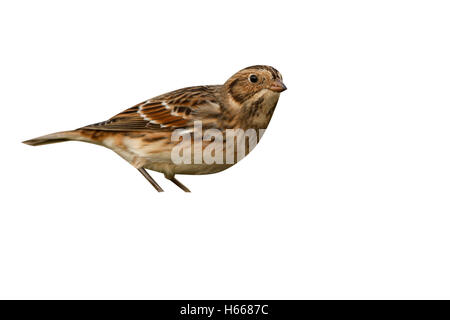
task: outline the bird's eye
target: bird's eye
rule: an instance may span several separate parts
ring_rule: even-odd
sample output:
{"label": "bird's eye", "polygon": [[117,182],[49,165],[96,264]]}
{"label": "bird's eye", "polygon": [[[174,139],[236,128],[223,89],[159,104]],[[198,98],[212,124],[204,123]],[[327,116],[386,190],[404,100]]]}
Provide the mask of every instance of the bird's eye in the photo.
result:
{"label": "bird's eye", "polygon": [[250,82],[255,83],[258,81],[258,77],[255,75],[253,74],[249,76],[249,78]]}

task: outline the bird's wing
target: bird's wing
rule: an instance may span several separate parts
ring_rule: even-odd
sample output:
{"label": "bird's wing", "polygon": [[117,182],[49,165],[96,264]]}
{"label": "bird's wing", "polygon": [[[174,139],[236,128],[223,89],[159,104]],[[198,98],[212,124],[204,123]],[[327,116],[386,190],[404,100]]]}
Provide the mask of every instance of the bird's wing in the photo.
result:
{"label": "bird's wing", "polygon": [[191,126],[195,120],[209,119],[219,116],[221,108],[217,97],[218,97],[219,86],[200,86],[181,89],[150,99],[132,107],[118,114],[106,121],[86,126],[80,129],[90,129],[108,131],[150,131],[173,130],[179,128],[185,128]]}

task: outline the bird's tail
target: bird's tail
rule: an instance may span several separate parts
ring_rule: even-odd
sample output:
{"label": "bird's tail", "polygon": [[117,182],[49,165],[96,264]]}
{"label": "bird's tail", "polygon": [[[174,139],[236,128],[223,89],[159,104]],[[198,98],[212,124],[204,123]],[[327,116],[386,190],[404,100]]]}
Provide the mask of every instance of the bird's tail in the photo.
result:
{"label": "bird's tail", "polygon": [[66,131],[54,133],[46,135],[32,139],[24,141],[22,142],[25,144],[31,145],[32,146],[36,146],[61,142],[75,140],[82,140],[79,138],[81,138],[80,134],[75,130],[76,131]]}

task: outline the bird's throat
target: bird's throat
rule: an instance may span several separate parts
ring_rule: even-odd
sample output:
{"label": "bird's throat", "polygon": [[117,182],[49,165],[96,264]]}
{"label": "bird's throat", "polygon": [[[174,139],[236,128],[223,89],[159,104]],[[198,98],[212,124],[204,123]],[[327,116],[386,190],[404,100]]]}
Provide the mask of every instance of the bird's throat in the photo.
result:
{"label": "bird's throat", "polygon": [[268,90],[262,90],[257,94],[256,94],[243,105],[240,115],[241,125],[244,129],[250,128],[257,129],[266,129],[271,119],[279,98],[279,93]]}

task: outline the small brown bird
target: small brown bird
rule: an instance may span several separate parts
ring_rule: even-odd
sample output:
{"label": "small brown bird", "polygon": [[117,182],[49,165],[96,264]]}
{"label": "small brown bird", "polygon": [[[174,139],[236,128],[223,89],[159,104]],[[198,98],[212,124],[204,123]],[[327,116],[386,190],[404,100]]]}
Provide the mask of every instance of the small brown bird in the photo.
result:
{"label": "small brown bird", "polygon": [[[75,130],[54,133],[23,142],[34,146],[67,141],[80,141],[92,143],[109,148],[133,165],[159,192],[164,191],[145,169],[161,172],[170,180],[183,190],[190,193],[189,189],[175,178],[175,174],[208,174],[222,171],[228,168],[244,157],[259,140],[253,136],[257,131],[260,136],[267,127],[282,91],[286,90],[281,74],[272,66],[256,65],[241,70],[235,74],[222,85],[197,86],[184,88],[161,95],[145,101],[130,108],[103,122],[93,124]],[[239,156],[239,148],[243,144],[245,149]]]}

